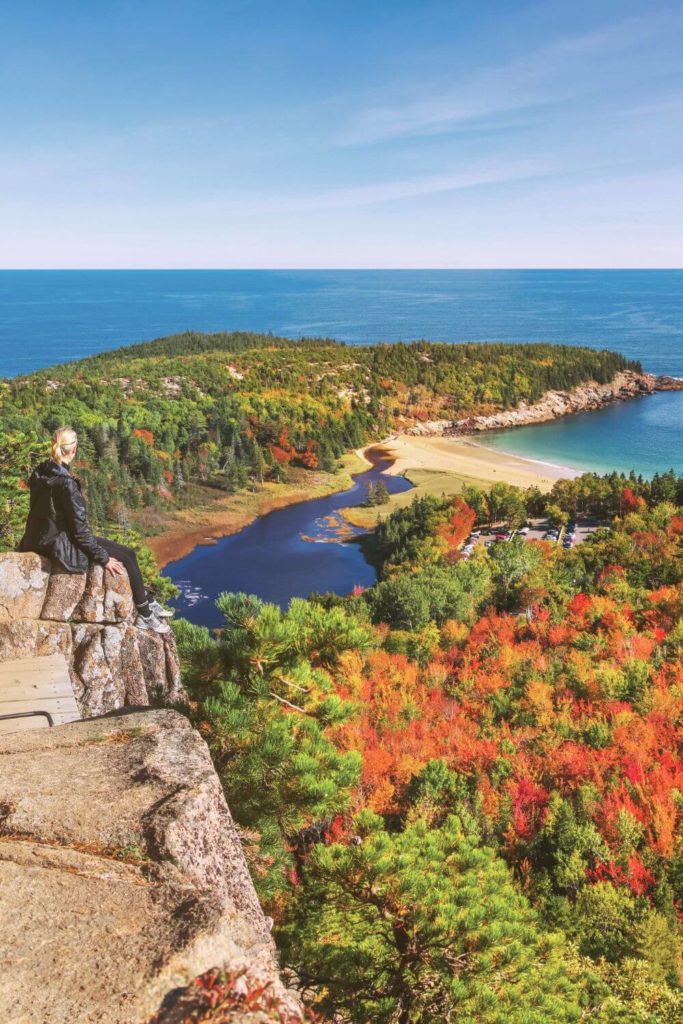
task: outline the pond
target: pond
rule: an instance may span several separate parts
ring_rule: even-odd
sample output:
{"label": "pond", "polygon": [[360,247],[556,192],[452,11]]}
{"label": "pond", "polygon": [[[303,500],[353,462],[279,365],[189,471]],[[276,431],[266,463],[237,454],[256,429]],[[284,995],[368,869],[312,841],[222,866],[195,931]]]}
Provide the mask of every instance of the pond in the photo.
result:
{"label": "pond", "polygon": [[206,545],[199,545],[187,556],[166,566],[163,573],[182,591],[173,603],[179,615],[194,623],[212,627],[222,625],[221,617],[215,606],[216,596],[225,591],[250,593],[286,609],[291,597],[306,597],[313,591],[349,594],[355,586],[369,587],[376,581],[376,571],[366,560],[356,539],[362,532],[347,525],[339,510],[364,503],[369,484],[382,479],[391,494],[407,490],[412,486],[405,478],[386,474],[392,460],[380,449],[370,452],[373,468],[355,476],[351,489],[325,497],[302,502],[260,517],[240,532]]}

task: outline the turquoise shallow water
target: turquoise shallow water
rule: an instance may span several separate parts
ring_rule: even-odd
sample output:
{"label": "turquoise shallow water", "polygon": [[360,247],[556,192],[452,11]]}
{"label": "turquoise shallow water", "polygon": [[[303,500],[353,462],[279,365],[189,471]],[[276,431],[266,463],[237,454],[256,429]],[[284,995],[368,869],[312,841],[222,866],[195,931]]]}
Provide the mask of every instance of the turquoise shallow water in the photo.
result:
{"label": "turquoise shallow water", "polygon": [[683,392],[664,392],[628,402],[619,403],[601,410],[579,414],[547,424],[479,435],[481,443],[506,452],[577,469],[604,472],[614,469],[628,472],[633,469],[646,476],[673,468],[683,474]]}
{"label": "turquoise shallow water", "polygon": [[[60,361],[186,329],[270,331],[292,337],[308,334],[328,336],[353,344],[426,338],[454,342],[470,340],[545,341],[614,349],[642,362],[649,371],[683,376],[683,271],[0,271],[0,376],[13,376]],[[634,468],[645,474],[673,466],[683,471],[683,394],[666,394],[546,425],[487,437],[487,443],[512,452],[580,468]]]}

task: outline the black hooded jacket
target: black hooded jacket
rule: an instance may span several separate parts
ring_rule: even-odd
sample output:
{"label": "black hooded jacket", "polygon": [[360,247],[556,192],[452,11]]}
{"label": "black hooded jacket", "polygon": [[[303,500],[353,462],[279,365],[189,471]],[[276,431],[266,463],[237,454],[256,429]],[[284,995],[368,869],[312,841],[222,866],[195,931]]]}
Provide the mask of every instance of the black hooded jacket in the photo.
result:
{"label": "black hooded jacket", "polygon": [[109,560],[109,554],[95,539],[87,521],[87,514],[79,480],[73,476],[67,467],[49,458],[36,467],[29,480],[30,494],[30,508],[25,531],[17,550],[24,552],[31,551],[44,555],[58,562],[64,570],[70,573],[85,573],[91,561],[103,565]]}

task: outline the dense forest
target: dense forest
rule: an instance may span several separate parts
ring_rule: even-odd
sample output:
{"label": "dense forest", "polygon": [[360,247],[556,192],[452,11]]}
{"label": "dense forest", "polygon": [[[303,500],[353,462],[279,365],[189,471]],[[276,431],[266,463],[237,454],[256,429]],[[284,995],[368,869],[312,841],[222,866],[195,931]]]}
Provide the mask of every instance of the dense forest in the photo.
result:
{"label": "dense forest", "polygon": [[[225,623],[217,634],[180,620],[174,624],[193,721],[207,741],[237,822],[261,899],[273,919],[283,964],[318,1019],[344,1024],[682,1024],[683,816],[683,479],[667,472],[649,480],[617,473],[558,481],[548,495],[499,483],[485,491],[469,486],[455,499],[424,497],[386,517],[368,543],[379,581],[366,591],[293,600],[287,612],[245,594],[223,594],[217,602]],[[85,441],[81,467],[94,517],[124,531],[127,512],[144,502],[174,501],[190,479],[233,490],[286,475],[291,466],[334,465],[338,453],[396,427],[423,419],[505,407],[590,378],[605,380],[629,364],[608,353],[544,346],[412,345],[355,349],[316,338],[296,343],[259,335],[190,335],[161,340],[0,383],[0,547],[13,547],[26,510],[25,478],[46,449],[44,431],[69,421]],[[603,526],[571,551],[545,541],[515,539],[461,554],[473,526],[503,522],[513,527],[541,513],[559,524],[578,516],[598,517]]]}
{"label": "dense forest", "polygon": [[533,401],[549,388],[569,388],[591,378],[603,383],[625,368],[640,368],[611,352],[546,345],[455,345],[423,343],[354,347],[323,339],[288,340],[267,335],[189,333],[108,352],[13,379],[0,379],[0,545],[15,545],[27,511],[20,484],[47,451],[48,432],[66,423],[78,431],[81,442],[77,472],[87,486],[91,520],[98,529],[130,530],[132,513],[147,507],[172,508],[186,500],[189,482],[229,491],[260,487],[265,480],[286,480],[293,469],[334,471],[340,454],[395,429],[426,420],[513,407],[522,399]]}
{"label": "dense forest", "polygon": [[207,740],[243,836],[260,896],[273,916],[284,963],[324,1021],[383,1024],[540,1024],[587,1021],[599,1024],[670,1024],[683,1021],[681,974],[683,760],[680,755],[683,720],[683,482],[668,473],[651,481],[590,475],[559,483],[546,501],[567,516],[589,508],[607,524],[570,551],[545,541],[503,541],[463,559],[460,548],[474,524],[536,502],[538,495],[499,485],[495,497],[476,492],[450,500],[427,497],[393,513],[377,532],[375,554],[381,577],[376,586],[343,599],[329,594],[292,602],[286,613],[247,595],[225,594],[217,601],[225,622],[219,638],[185,622],[175,624],[195,721]]}

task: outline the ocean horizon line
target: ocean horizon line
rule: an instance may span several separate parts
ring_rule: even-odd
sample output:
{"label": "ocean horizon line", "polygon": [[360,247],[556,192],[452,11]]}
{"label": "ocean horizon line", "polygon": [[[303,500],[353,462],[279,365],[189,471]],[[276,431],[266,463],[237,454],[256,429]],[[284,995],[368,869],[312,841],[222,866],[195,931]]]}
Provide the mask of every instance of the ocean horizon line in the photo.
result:
{"label": "ocean horizon line", "polygon": [[494,266],[469,266],[465,267],[433,266],[327,266],[316,267],[283,265],[262,267],[234,266],[143,266],[112,266],[82,267],[76,266],[54,267],[0,267],[0,273],[156,273],[205,273],[209,272],[242,273],[315,273],[319,272],[342,273],[430,273],[434,272],[449,273],[658,273],[683,273],[683,266]]}

